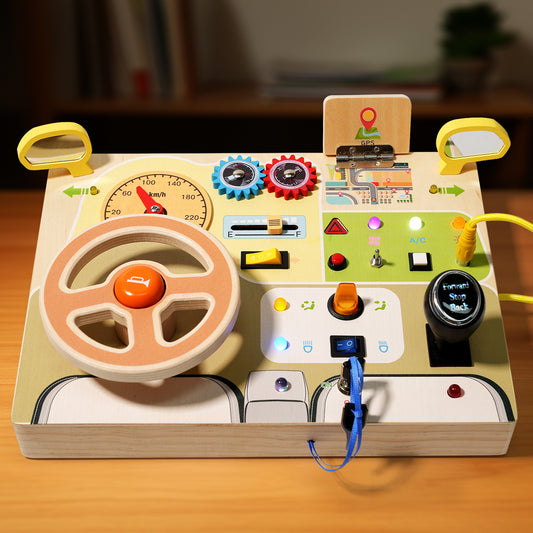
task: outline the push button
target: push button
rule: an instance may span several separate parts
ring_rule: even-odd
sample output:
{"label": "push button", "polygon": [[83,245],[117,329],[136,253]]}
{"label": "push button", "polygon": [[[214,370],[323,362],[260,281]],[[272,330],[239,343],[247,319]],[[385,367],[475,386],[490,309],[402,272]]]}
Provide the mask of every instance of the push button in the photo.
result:
{"label": "push button", "polygon": [[431,254],[427,252],[409,252],[408,254],[410,271],[432,271]]}
{"label": "push button", "polygon": [[114,293],[118,301],[124,305],[131,308],[143,308],[151,306],[157,303],[163,296],[165,289],[165,284],[162,276],[154,269],[145,265],[137,265],[126,268],[115,281],[114,289]]}
{"label": "push button", "polygon": [[347,261],[344,255],[340,253],[333,253],[328,259],[327,263],[329,268],[335,271],[339,271],[345,269],[347,265]]}

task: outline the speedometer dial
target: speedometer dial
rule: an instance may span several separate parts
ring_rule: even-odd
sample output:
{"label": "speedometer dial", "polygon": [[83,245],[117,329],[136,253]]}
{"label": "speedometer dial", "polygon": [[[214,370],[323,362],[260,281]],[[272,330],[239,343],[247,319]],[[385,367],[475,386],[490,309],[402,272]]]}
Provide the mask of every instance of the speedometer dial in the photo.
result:
{"label": "speedometer dial", "polygon": [[106,219],[124,215],[151,213],[165,214],[193,222],[207,229],[211,221],[212,215],[212,207],[209,195],[201,186],[188,177],[169,172],[156,172],[152,173],[145,173],[134,176],[125,181],[113,190],[104,203],[102,218]]}

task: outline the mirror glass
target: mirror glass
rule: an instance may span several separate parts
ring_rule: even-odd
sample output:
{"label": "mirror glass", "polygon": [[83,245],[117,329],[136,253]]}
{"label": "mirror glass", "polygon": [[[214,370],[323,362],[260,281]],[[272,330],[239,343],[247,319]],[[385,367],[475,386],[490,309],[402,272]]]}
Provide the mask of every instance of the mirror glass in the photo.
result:
{"label": "mirror glass", "polygon": [[465,157],[498,153],[504,146],[504,142],[496,133],[489,131],[467,131],[465,132],[459,132],[451,135],[446,143],[445,154],[451,158],[456,158]]}
{"label": "mirror glass", "polygon": [[34,164],[75,161],[81,159],[86,153],[86,148],[81,138],[75,135],[69,134],[67,135],[61,135],[53,136],[38,140],[30,146],[25,155],[25,157],[29,163]]}

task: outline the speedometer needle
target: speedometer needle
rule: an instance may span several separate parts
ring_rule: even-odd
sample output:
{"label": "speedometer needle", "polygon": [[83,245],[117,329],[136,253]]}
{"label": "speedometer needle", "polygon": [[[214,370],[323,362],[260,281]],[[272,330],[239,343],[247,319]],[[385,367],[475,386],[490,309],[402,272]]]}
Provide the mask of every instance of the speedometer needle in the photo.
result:
{"label": "speedometer needle", "polygon": [[154,200],[141,186],[137,186],[136,189],[137,194],[144,205],[147,213],[154,214],[164,214],[165,212],[163,206]]}

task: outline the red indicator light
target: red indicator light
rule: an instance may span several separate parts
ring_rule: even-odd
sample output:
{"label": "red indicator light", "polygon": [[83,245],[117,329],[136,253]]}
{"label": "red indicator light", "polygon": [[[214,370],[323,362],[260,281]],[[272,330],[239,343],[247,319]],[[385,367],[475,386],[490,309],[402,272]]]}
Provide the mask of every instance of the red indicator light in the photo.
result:
{"label": "red indicator light", "polygon": [[459,385],[455,384],[451,384],[448,388],[447,392],[448,396],[455,399],[455,398],[459,398],[464,395],[462,394],[464,393],[462,389]]}

